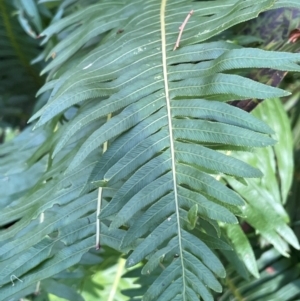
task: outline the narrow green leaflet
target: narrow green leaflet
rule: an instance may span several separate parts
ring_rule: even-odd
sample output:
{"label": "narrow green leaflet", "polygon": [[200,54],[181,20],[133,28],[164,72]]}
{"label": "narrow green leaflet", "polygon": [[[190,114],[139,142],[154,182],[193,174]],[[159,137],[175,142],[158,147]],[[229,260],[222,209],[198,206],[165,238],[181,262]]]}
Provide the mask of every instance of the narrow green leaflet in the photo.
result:
{"label": "narrow green leaflet", "polygon": [[[26,146],[23,138],[0,149],[1,172],[7,172],[18,158],[10,154],[21,146],[27,165],[20,170],[34,174],[37,179],[22,184],[16,198],[12,193],[19,175],[11,176],[13,183],[1,204],[0,222],[2,226],[13,225],[0,231],[0,297],[11,301],[43,279],[53,293],[54,280],[45,280],[84,260],[84,255],[96,245],[96,239],[100,238],[100,246],[105,245],[127,254],[126,266],[130,267],[144,261],[141,273],[149,276],[137,295],[148,301],[193,301],[214,299],[212,291],[219,293],[223,290],[219,279],[227,276],[215,249],[231,255],[231,259],[241,266],[242,260],[253,276],[258,276],[253,253],[246,237],[238,225],[238,217],[245,220],[255,228],[284,255],[288,255],[289,244],[299,249],[297,238],[287,224],[288,218],[283,206],[291,181],[292,164],[290,160],[291,144],[290,135],[275,147],[276,141],[288,128],[287,119],[278,100],[266,109],[274,114],[267,126],[262,114],[251,115],[225,102],[238,100],[276,98],[289,95],[287,91],[260,83],[245,76],[245,71],[256,68],[270,68],[282,71],[299,71],[300,54],[274,52],[242,47],[222,37],[221,33],[235,25],[254,18],[259,14],[274,7],[289,5],[290,1],[280,0],[219,0],[215,1],[165,0],[105,1],[80,2],[71,14],[61,17],[66,1],[61,4],[55,21],[41,33],[47,46],[49,63],[41,73],[48,73],[47,81],[38,93],[48,98],[47,103],[33,115],[30,121],[36,120],[35,130],[46,132],[44,136]],[[62,294],[76,300],[81,298],[62,284]],[[12,287],[10,279],[11,272],[21,280]],[[277,185],[277,168],[281,186]],[[254,149],[254,155],[244,152]],[[277,128],[273,126],[275,122],[281,122]]]}
{"label": "narrow green leaflet", "polygon": [[188,219],[190,223],[191,224],[187,227],[191,230],[193,230],[195,227],[197,222],[198,210],[198,205],[196,204],[194,205],[189,209],[188,214]]}
{"label": "narrow green leaflet", "polygon": [[239,225],[226,225],[225,230],[227,235],[229,239],[232,243],[234,247],[234,249],[245,265],[251,274],[257,278],[259,278],[259,274],[254,253],[250,244],[245,234]]}

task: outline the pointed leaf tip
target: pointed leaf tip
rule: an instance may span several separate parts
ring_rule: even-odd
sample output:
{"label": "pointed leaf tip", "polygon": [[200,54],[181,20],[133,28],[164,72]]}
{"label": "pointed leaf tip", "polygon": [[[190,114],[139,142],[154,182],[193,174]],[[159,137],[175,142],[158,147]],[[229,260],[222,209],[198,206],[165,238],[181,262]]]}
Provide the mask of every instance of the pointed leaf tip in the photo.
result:
{"label": "pointed leaf tip", "polygon": [[[27,122],[28,124],[40,117],[41,113],[40,115],[40,111],[37,112],[32,116],[30,118]],[[36,128],[36,125],[35,126]]]}

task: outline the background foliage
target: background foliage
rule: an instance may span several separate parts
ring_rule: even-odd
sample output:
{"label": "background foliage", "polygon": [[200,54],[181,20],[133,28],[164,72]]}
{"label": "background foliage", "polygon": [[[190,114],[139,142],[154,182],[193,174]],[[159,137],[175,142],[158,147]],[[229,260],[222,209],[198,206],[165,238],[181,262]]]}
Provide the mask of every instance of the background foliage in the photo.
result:
{"label": "background foliage", "polygon": [[[299,267],[299,212],[298,208],[300,123],[299,118],[299,60],[300,4],[296,1],[279,0],[241,1],[147,1],[128,1],[66,0],[62,1],[0,0],[0,138],[2,144],[0,150],[0,300],[97,300],[150,300],[209,300],[298,300],[300,296]],[[194,12],[187,24],[179,48],[173,51],[179,27],[192,8]],[[125,273],[125,257],[130,270]],[[101,210],[100,225],[96,221]]]}

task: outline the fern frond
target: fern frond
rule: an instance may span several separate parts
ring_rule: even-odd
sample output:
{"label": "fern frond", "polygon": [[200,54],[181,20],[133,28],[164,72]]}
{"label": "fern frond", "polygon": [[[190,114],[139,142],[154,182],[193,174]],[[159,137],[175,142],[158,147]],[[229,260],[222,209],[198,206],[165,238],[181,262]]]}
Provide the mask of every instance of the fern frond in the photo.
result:
{"label": "fern frond", "polygon": [[[114,2],[103,1],[52,24],[43,33],[46,43],[52,36],[65,32],[69,33],[48,54],[54,60],[43,70],[49,73],[48,82],[39,93],[50,93],[49,101],[30,120],[38,119],[35,129],[49,127],[52,137],[35,150],[29,163],[33,165],[42,157],[47,158],[47,169],[42,179],[23,196],[1,211],[1,220],[3,224],[19,219],[12,227],[0,233],[0,240],[6,243],[0,254],[3,271],[0,293],[7,299],[18,295],[36,282],[58,273],[76,263],[95,243],[96,188],[103,188],[103,209],[100,214],[101,224],[100,242],[128,254],[127,266],[133,266],[146,259],[142,274],[154,274],[144,295],[145,300],[213,300],[210,290],[221,292],[222,288],[218,278],[225,278],[225,270],[214,249],[229,251],[235,247],[232,231],[237,229],[238,216],[251,220],[251,213],[241,196],[218,180],[222,177],[249,178],[262,176],[258,169],[228,155],[224,150],[234,151],[274,145],[275,140],[270,137],[272,130],[260,120],[224,102],[252,98],[263,99],[289,95],[283,90],[260,83],[244,76],[240,69],[257,68],[271,68],[283,71],[299,71],[300,54],[274,52],[242,47],[228,41],[214,41],[216,35],[237,24],[256,17],[260,13],[279,5],[289,5],[288,1],[263,0],[257,1],[200,1],[178,0],[170,2],[164,0]],[[256,218],[266,237],[286,253],[286,243],[275,232],[286,237],[288,244],[299,246],[282,218],[275,231],[264,219],[260,221]],[[17,255],[13,271],[24,281],[14,288],[10,286],[7,269]],[[184,29],[179,48],[173,51],[178,35],[178,28],[192,9],[194,13]],[[250,249],[244,239],[245,250],[236,253],[242,257]],[[21,234],[25,243],[16,245]],[[103,154],[102,146],[108,144],[108,150]],[[36,261],[25,262],[34,256]],[[41,245],[47,244],[47,252]],[[258,206],[259,199],[252,206]]]}
{"label": "fern frond", "polygon": [[[238,158],[242,158],[253,166],[259,167],[265,171],[263,179],[259,181],[252,179],[247,180],[247,187],[232,179],[227,178],[228,183],[246,200],[247,204],[245,210],[245,221],[253,227],[267,240],[272,243],[277,250],[282,254],[288,256],[288,247],[287,243],[292,245],[297,249],[299,249],[298,241],[294,233],[287,225],[289,221],[288,215],[283,206],[286,201],[287,195],[286,191],[289,191],[291,183],[291,177],[293,173],[292,148],[292,142],[290,125],[282,105],[278,99],[266,100],[252,112],[256,116],[268,120],[268,124],[277,129],[276,134],[278,141],[277,145],[269,148],[256,150],[253,154],[248,153],[238,154]],[[286,159],[285,163],[282,162],[283,158]],[[265,158],[274,158],[268,160]]]}

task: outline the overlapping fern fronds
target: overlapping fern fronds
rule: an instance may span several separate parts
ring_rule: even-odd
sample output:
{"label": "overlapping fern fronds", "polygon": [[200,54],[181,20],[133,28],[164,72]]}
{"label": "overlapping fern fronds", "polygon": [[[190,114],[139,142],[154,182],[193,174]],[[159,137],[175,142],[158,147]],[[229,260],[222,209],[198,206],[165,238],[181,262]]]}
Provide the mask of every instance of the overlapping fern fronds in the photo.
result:
{"label": "overlapping fern fronds", "polygon": [[[274,144],[271,128],[259,119],[225,102],[253,98],[262,99],[286,96],[287,92],[246,78],[240,70],[252,68],[270,68],[283,71],[299,72],[300,54],[273,52],[252,48],[245,48],[229,41],[218,40],[213,38],[230,27],[256,17],[260,13],[269,9],[300,4],[282,0],[238,1],[234,0],[216,1],[163,0],[137,1],[99,1],[54,23],[41,33],[47,44],[55,35],[61,39],[47,56],[53,59],[42,72],[49,73],[48,80],[39,93],[49,92],[49,101],[30,120],[37,120],[35,130],[48,132],[47,139],[39,145],[27,163],[32,167],[44,160],[45,172],[37,184],[16,200],[7,205],[1,212],[1,224],[15,222],[13,226],[0,232],[1,245],[0,258],[0,293],[4,300],[21,296],[25,290],[35,288],[36,283],[74,265],[96,243],[96,236],[100,235],[100,244],[105,244],[128,254],[127,265],[133,266],[147,258],[141,273],[150,276],[147,289],[143,296],[144,300],[200,300],[213,300],[210,289],[221,293],[222,287],[218,278],[225,278],[225,270],[214,249],[231,250],[231,246],[220,229],[221,224],[238,224],[238,217],[245,216],[243,198],[218,180],[223,174],[243,182],[243,178],[253,178],[263,176],[259,170],[229,155],[225,151],[246,151]],[[178,29],[191,10],[192,15],[184,28],[178,49],[173,50],[178,36]],[[12,274],[22,280],[12,287],[10,278]],[[289,232],[288,242],[298,248],[297,241]],[[100,200],[102,204],[100,217],[95,216]],[[95,233],[98,217],[101,223],[100,233]]]}
{"label": "overlapping fern fronds", "polygon": [[242,300],[246,299],[251,301],[258,300],[266,301],[273,300],[298,300],[300,295],[299,289],[300,281],[299,275],[300,271],[298,262],[296,261],[299,255],[294,252],[292,258],[283,258],[275,249],[270,249],[263,253],[259,254],[257,262],[260,272],[260,279],[255,279],[250,281],[246,281],[233,270],[230,270],[227,277],[227,285],[230,289],[220,297],[217,299],[220,301],[233,300]]}

